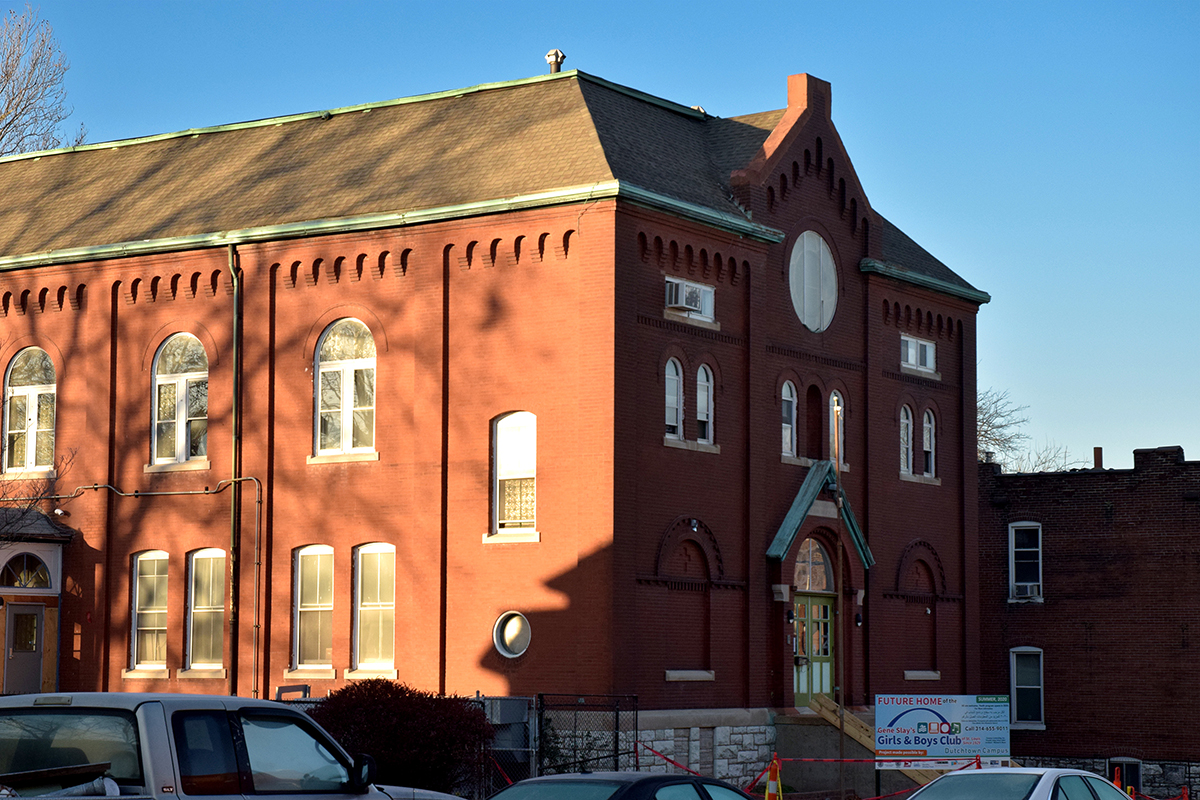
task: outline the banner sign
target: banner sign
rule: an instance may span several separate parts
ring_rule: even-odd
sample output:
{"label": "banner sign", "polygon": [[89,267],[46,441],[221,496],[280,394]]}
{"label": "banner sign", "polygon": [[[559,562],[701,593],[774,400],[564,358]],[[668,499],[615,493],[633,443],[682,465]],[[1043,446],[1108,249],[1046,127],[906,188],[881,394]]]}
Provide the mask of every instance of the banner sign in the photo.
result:
{"label": "banner sign", "polygon": [[979,757],[982,766],[1007,766],[1010,758],[1009,729],[1009,695],[877,695],[875,710],[875,752],[877,769],[951,769],[963,766]]}

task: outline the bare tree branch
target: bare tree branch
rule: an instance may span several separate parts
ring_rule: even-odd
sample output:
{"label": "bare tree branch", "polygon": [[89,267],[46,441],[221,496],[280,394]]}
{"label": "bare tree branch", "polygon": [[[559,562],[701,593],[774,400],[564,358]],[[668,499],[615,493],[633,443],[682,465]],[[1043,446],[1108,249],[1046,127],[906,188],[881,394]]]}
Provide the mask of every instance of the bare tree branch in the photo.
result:
{"label": "bare tree branch", "polygon": [[44,474],[28,473],[30,477],[0,482],[0,542],[21,540],[24,535],[45,533],[49,524],[52,528],[59,523],[50,523],[50,515],[58,504],[54,499],[57,495],[58,481],[68,473],[77,451],[72,450],[54,460],[54,468]]}
{"label": "bare tree branch", "polygon": [[[58,147],[65,141],[60,127],[73,110],[65,105],[66,94],[63,82],[69,64],[59,48],[49,23],[40,19],[37,10],[27,4],[23,13],[10,10],[0,30],[0,156]],[[87,130],[81,125],[79,130],[70,140],[71,144],[82,144]]]}
{"label": "bare tree branch", "polygon": [[1067,447],[1048,440],[1040,446],[1029,447],[1030,437],[1020,429],[1029,421],[1025,413],[1028,407],[1015,405],[1007,392],[989,388],[979,392],[977,400],[977,435],[979,460],[998,463],[1009,472],[1038,472],[1063,471],[1084,466],[1086,462],[1073,458]]}

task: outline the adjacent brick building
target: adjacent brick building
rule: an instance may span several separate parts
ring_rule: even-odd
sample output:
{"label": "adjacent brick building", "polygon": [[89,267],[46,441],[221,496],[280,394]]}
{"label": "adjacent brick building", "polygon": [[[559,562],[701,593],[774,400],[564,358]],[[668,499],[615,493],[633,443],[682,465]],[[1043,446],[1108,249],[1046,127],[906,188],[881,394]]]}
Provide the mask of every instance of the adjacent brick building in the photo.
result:
{"label": "adjacent brick building", "polygon": [[787,79],[787,108],[725,120],[575,71],[413,99],[0,159],[0,361],[7,367],[6,478],[26,495],[45,487],[74,538],[39,550],[53,565],[42,589],[62,611],[49,611],[42,688],[273,693],[278,686],[307,683],[318,693],[375,674],[440,692],[500,694],[636,693],[644,710],[788,709],[844,678],[848,702],[865,705],[876,692],[964,693],[979,687],[975,461],[976,311],[988,299],[873,209],[832,122],[830,84],[802,74]]}
{"label": "adjacent brick building", "polygon": [[1013,695],[1012,755],[1028,765],[1077,766],[1113,776],[1119,767],[1123,783],[1157,796],[1175,796],[1183,785],[1200,792],[1200,763],[1191,726],[1200,708],[1188,689],[1200,676],[1194,641],[1195,610],[1200,607],[1196,535],[1200,528],[1200,462],[1186,461],[1181,447],[1135,450],[1133,469],[1103,469],[1098,452],[1096,468],[1054,473],[1004,474],[996,464],[980,464],[980,560],[984,691]]}

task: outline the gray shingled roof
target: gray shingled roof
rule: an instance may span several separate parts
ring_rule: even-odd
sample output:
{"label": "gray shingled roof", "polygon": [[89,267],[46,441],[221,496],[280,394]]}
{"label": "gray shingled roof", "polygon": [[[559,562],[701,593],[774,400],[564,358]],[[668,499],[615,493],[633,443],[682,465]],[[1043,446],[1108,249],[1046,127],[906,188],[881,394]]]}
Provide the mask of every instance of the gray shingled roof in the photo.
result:
{"label": "gray shingled roof", "polygon": [[[723,120],[576,71],[364,106],[0,159],[0,263],[45,263],[40,255],[75,251],[70,259],[86,258],[88,248],[221,236],[224,232],[268,229],[453,208],[461,215],[495,209],[508,200],[617,182],[628,187],[775,240],[782,235],[754,223],[731,196],[729,174],[750,162],[782,116],[782,109]],[[949,285],[969,285],[885,221],[883,235],[886,261]]]}

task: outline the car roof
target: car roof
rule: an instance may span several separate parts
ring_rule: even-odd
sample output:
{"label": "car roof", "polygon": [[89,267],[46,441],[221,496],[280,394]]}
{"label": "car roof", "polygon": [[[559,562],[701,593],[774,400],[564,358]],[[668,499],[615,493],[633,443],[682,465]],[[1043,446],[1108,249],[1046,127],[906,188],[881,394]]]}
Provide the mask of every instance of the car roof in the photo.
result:
{"label": "car roof", "polygon": [[716,780],[692,775],[673,773],[658,773],[623,771],[601,771],[585,773],[567,773],[541,776],[524,780],[520,783],[568,781],[585,781],[626,783],[659,782],[669,782],[684,779],[690,780],[695,779],[710,781]]}
{"label": "car roof", "polygon": [[69,692],[65,693],[28,694],[0,696],[0,708],[100,708],[133,711],[146,702],[158,702],[171,709],[190,708],[235,708],[256,707],[278,709],[287,708],[284,704],[266,700],[225,695],[215,695],[171,693],[103,692]]}

